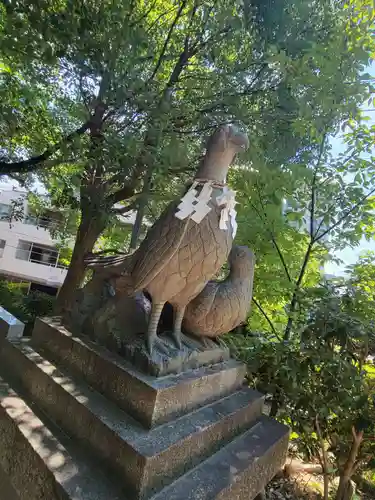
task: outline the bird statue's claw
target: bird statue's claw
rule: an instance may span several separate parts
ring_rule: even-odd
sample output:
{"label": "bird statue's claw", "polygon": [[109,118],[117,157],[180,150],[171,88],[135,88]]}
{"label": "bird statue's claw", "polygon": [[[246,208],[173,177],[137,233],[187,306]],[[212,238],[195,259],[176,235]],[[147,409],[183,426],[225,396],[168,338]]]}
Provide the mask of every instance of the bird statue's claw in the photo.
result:
{"label": "bird statue's claw", "polygon": [[146,348],[148,353],[151,358],[155,349],[162,353],[163,354],[168,356],[169,354],[168,348],[165,345],[162,340],[161,340],[156,336],[150,336],[152,337],[147,337],[146,342]]}
{"label": "bird statue's claw", "polygon": [[181,331],[173,331],[171,335],[172,338],[176,346],[179,350],[182,348]]}
{"label": "bird statue's claw", "polygon": [[146,340],[146,347],[148,354],[152,357],[154,345],[156,340],[156,337],[147,337]]}

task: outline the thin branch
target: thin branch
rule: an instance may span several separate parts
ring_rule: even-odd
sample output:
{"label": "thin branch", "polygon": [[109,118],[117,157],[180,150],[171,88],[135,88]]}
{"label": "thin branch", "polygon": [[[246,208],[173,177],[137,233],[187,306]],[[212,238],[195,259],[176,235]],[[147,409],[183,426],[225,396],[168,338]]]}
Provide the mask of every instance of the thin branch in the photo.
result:
{"label": "thin branch", "polygon": [[188,0],[184,0],[181,4],[173,21],[169,30],[165,41],[156,65],[154,70],[149,80],[153,80],[157,73],[164,59],[166,51],[174,30],[176,25],[178,21],[182,15],[183,10],[184,10]]}
{"label": "thin branch", "polygon": [[98,93],[97,99],[100,103],[101,102],[103,101],[106,93],[110,85],[110,76],[108,71],[104,71],[101,81]]}
{"label": "thin branch", "polygon": [[141,22],[142,21],[147,18],[154,8],[156,6],[157,0],[153,0],[155,1],[151,4],[151,7],[147,10],[137,19],[135,19],[131,24],[130,22],[130,27],[133,27],[139,25]]}
{"label": "thin branch", "polygon": [[268,323],[272,331],[272,332],[277,338],[280,342],[282,340],[277,333],[272,322],[258,301],[253,297],[252,300],[261,313],[264,317]]}
{"label": "thin branch", "polygon": [[[272,242],[278,254],[286,274],[288,281],[292,283],[292,279],[287,266],[286,262],[279,246],[276,240],[276,238],[271,228],[268,226],[266,224],[258,210],[254,204],[250,203],[258,215],[269,234]],[[266,220],[268,219],[264,204],[262,199],[258,184],[256,182],[255,185],[258,195],[259,200],[262,207],[264,218]]]}
{"label": "thin branch", "polygon": [[16,162],[10,162],[0,161],[0,175],[7,175],[11,173],[25,173],[34,171],[34,170],[43,166],[42,164],[65,145],[73,142],[75,138],[82,135],[90,128],[91,120],[89,120],[80,127],[68,135],[56,144],[47,149],[41,154],[33,157],[29,159]]}
{"label": "thin branch", "polygon": [[318,171],[322,161],[327,134],[325,133],[323,137],[320,145],[318,159],[314,171],[313,178],[311,186],[311,196],[310,219],[310,241],[314,241],[316,234],[314,236],[314,229],[316,201],[316,188],[317,188],[316,184]]}
{"label": "thin branch", "polygon": [[289,314],[287,325],[284,334],[284,340],[289,340],[292,326],[293,322],[293,318],[292,316],[296,309],[297,303],[298,293],[305,274],[310,257],[312,250],[313,246],[313,242],[310,241],[306,251],[302,265],[295,287],[290,305]]}
{"label": "thin branch", "polygon": [[216,36],[226,35],[233,30],[231,26],[228,26],[220,31],[217,35],[213,35],[214,36],[210,37],[203,41],[202,39],[203,33],[201,35],[200,39],[198,39],[192,47],[195,52],[204,48],[211,42],[213,42]]}
{"label": "thin branch", "polygon": [[147,32],[150,32],[159,22],[161,18],[173,11],[176,10],[176,6],[175,6],[165,11],[158,16],[150,25],[147,29]]}
{"label": "thin branch", "polygon": [[360,201],[358,202],[341,217],[333,224],[326,230],[320,235],[315,238],[314,243],[318,242],[319,241],[336,227],[344,221],[347,217],[364,204],[364,203],[369,197],[375,193],[375,188],[371,189],[366,195],[362,197]]}
{"label": "thin branch", "polygon": [[[196,39],[192,46],[193,51],[195,52],[199,50],[199,48],[203,48],[203,38],[204,34],[206,31],[207,24],[211,14],[213,10],[216,6],[216,2],[213,2],[213,3],[210,7],[206,12],[202,27],[200,33],[196,32]],[[198,7],[198,2],[196,1],[194,5],[193,13],[191,19],[189,26],[190,27],[191,26],[192,20]],[[199,44],[201,44],[201,47],[199,47]]]}
{"label": "thin branch", "polygon": [[[341,196],[334,202],[333,202],[323,214],[318,216],[317,219],[320,218],[320,222],[316,230],[314,238],[319,235],[319,233],[324,223],[324,217],[329,214],[331,213],[332,209],[336,208],[343,200],[343,196]],[[313,240],[316,241],[316,239]]]}
{"label": "thin branch", "polygon": [[113,207],[111,211],[117,215],[122,215],[127,213],[133,210],[137,207],[137,202],[134,202],[126,206],[120,207]]}
{"label": "thin branch", "polygon": [[329,472],[329,461],[325,442],[320,427],[318,415],[316,415],[315,424],[317,433],[319,440],[322,453],[321,465],[323,469],[324,487],[324,500],[328,500],[329,490],[329,485],[328,481],[329,475],[328,470]]}
{"label": "thin branch", "polygon": [[134,186],[130,185],[124,185],[124,186],[114,193],[113,193],[107,197],[107,201],[111,202],[113,204],[117,203],[126,199],[128,199],[134,196]]}
{"label": "thin branch", "polygon": [[290,306],[287,324],[284,333],[284,340],[289,340],[293,322],[293,315],[297,307],[298,295],[310,258],[313,249],[313,245],[317,242],[314,235],[314,220],[316,197],[316,182],[318,170],[322,160],[326,138],[326,134],[324,134],[320,146],[318,159],[314,171],[311,187],[311,196],[310,219],[310,241],[306,250],[304,258],[297,281],[296,282],[291,301]]}

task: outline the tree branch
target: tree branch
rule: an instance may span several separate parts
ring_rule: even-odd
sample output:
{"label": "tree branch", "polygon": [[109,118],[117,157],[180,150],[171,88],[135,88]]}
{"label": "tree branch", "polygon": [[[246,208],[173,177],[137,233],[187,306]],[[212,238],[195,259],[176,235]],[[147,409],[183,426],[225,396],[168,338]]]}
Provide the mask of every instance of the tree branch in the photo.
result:
{"label": "tree branch", "polygon": [[149,32],[159,23],[160,19],[168,14],[173,11],[176,10],[176,6],[173,6],[173,7],[162,13],[151,23],[147,29],[147,32]]}
{"label": "tree branch", "polygon": [[289,340],[293,323],[293,315],[296,309],[299,291],[309,262],[313,247],[317,240],[315,239],[314,232],[314,224],[316,196],[316,182],[318,170],[322,160],[326,138],[326,132],[323,137],[320,145],[318,159],[314,171],[311,187],[310,225],[310,241],[306,250],[304,258],[298,278],[295,285],[290,305],[288,320],[284,333],[284,340]]}
{"label": "tree branch", "polygon": [[287,325],[284,334],[284,340],[289,340],[292,326],[293,322],[293,314],[296,310],[298,294],[301,284],[305,274],[310,257],[312,250],[313,244],[314,243],[310,241],[306,251],[300,272],[295,286],[290,305],[289,314]]}
{"label": "tree branch", "polygon": [[165,56],[166,51],[174,30],[176,25],[178,21],[182,15],[182,13],[187,3],[187,0],[183,0],[171,25],[169,30],[165,41],[158,59],[157,63],[153,72],[149,80],[153,80],[157,73],[162,63]]}
{"label": "tree branch", "polygon": [[[266,224],[262,217],[257,208],[254,204],[250,203],[258,215],[264,226],[266,230],[269,234],[272,242],[278,254],[289,282],[293,282],[287,266],[286,262],[279,246],[276,240],[276,238],[272,230]],[[268,219],[266,211],[263,203],[258,185],[255,182],[255,185],[258,195],[259,200],[262,207],[264,217],[266,220]]]}
{"label": "tree branch", "polygon": [[[157,0],[154,0],[154,1],[151,5],[148,10],[147,10],[137,19],[130,23],[130,27],[132,27],[136,26],[142,22],[143,20],[147,18],[154,8],[157,2]],[[165,15],[165,13],[161,14],[164,15]],[[158,18],[159,19],[160,15]]]}
{"label": "tree branch", "polygon": [[322,457],[319,457],[321,465],[323,470],[324,482],[324,500],[328,500],[329,490],[329,481],[328,483],[329,475],[329,462],[328,455],[325,442],[320,428],[319,419],[318,415],[316,415],[315,422],[316,431],[318,436],[321,449],[322,453]]}
{"label": "tree branch", "polygon": [[280,342],[281,340],[281,339],[277,333],[272,322],[258,301],[253,297],[252,300],[261,313],[264,317],[269,325],[271,329],[273,334],[277,337]]}
{"label": "tree branch", "polygon": [[312,183],[311,188],[311,196],[310,219],[310,240],[313,241],[317,233],[314,234],[315,211],[316,205],[316,187],[317,189],[316,183],[318,171],[321,164],[322,159],[326,140],[326,134],[324,134],[320,145],[318,159],[314,171]]}
{"label": "tree branch", "polygon": [[111,202],[113,204],[117,203],[126,199],[128,199],[134,196],[134,187],[131,185],[124,185],[124,186],[114,193],[110,194],[106,199],[107,202]]}
{"label": "tree branch", "polygon": [[374,188],[368,192],[365,196],[350,209],[332,225],[320,235],[315,238],[314,243],[318,242],[319,241],[336,227],[344,221],[347,217],[364,204],[364,203],[371,195],[375,194],[375,188]]}
{"label": "tree branch", "polygon": [[121,207],[113,207],[111,211],[117,215],[122,215],[127,213],[137,208],[137,203],[136,201],[126,206],[119,208]]}
{"label": "tree branch", "polygon": [[42,164],[65,145],[71,143],[77,137],[84,134],[89,129],[91,124],[91,120],[89,120],[73,132],[69,134],[59,142],[46,150],[42,154],[33,157],[29,159],[16,162],[10,162],[0,161],[0,175],[7,175],[13,173],[26,173],[31,172],[38,168],[42,167]]}

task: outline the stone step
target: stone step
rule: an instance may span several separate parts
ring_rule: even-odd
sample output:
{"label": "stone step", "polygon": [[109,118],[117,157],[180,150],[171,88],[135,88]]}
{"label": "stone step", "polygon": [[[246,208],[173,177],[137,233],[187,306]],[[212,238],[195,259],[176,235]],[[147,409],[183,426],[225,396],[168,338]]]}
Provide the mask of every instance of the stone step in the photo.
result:
{"label": "stone step", "polygon": [[152,500],[223,500],[254,499],[281,468],[285,461],[288,447],[289,431],[287,427],[268,417],[262,416],[253,426],[252,428],[192,470],[152,497]]}
{"label": "stone step", "polygon": [[157,491],[194,466],[242,432],[248,429],[261,414],[263,405],[263,396],[248,388],[243,388],[232,394],[181,417],[171,423],[166,423],[150,430],[146,429],[116,406],[83,382],[77,381],[51,363],[31,347],[28,342],[12,343],[7,341],[3,344],[0,354],[0,366],[18,379],[31,398],[49,417],[103,460],[106,466],[116,471],[119,476],[124,478],[132,495],[137,498],[147,498],[153,492]]}
{"label": "stone step", "polygon": [[6,475],[1,466],[0,467],[0,500],[20,500],[20,498],[13,487],[12,483],[10,482],[10,478]]}
{"label": "stone step", "polygon": [[[2,476],[0,497],[4,500],[128,500],[123,492],[112,483],[99,469],[95,469],[90,459],[83,458],[82,453],[78,453],[74,450],[74,446],[67,446],[68,439],[63,443],[26,403],[4,380],[0,378],[0,467]],[[3,484],[8,488],[3,490]]]}
{"label": "stone step", "polygon": [[172,375],[156,378],[142,374],[119,356],[92,342],[86,337],[75,337],[56,320],[43,318],[36,320],[31,342],[39,352],[41,348],[47,358],[64,367],[71,373],[81,378],[148,428],[164,423],[225,396],[240,388],[245,378],[246,366],[232,359],[212,366],[189,371],[178,375]]}

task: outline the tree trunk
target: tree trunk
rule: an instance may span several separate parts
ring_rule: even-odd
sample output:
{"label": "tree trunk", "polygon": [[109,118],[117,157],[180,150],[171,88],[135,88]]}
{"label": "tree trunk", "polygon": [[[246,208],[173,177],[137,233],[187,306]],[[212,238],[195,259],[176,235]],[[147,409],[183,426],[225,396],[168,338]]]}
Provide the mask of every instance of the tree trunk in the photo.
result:
{"label": "tree trunk", "polygon": [[135,250],[137,249],[137,247],[138,241],[142,226],[142,222],[144,217],[145,210],[147,202],[145,198],[141,198],[138,207],[136,216],[131,235],[131,239],[129,247],[129,251],[130,253]]}
{"label": "tree trunk", "polygon": [[91,216],[91,214],[87,214],[82,220],[78,229],[74,248],[70,265],[64,282],[61,288],[57,299],[56,308],[56,313],[60,315],[70,310],[74,299],[74,293],[81,285],[84,279],[85,271],[84,259],[86,254],[92,251],[95,244],[99,236],[104,229],[105,225],[103,221],[97,219]]}
{"label": "tree trunk", "polygon": [[340,477],[339,486],[336,495],[335,500],[351,500],[353,495],[354,491],[352,483],[351,478],[355,470],[356,461],[363,438],[363,431],[356,432],[354,426],[352,430],[353,440],[352,445],[347,460],[344,465],[341,472]]}
{"label": "tree trunk", "polygon": [[344,476],[340,476],[339,486],[336,495],[336,500],[352,500],[352,498],[354,494],[354,489],[353,484],[350,478],[351,477]]}
{"label": "tree trunk", "polygon": [[270,411],[269,416],[273,418],[276,418],[278,414],[280,408],[282,404],[282,399],[281,392],[279,387],[277,387],[272,397],[272,399]]}
{"label": "tree trunk", "polygon": [[324,492],[323,499],[328,500],[329,496],[329,476],[330,478],[329,469],[329,460],[327,451],[326,446],[326,442],[322,433],[319,421],[319,415],[316,415],[315,422],[316,431],[319,439],[321,451],[321,456],[318,456],[322,467],[324,484]]}

